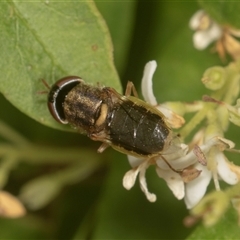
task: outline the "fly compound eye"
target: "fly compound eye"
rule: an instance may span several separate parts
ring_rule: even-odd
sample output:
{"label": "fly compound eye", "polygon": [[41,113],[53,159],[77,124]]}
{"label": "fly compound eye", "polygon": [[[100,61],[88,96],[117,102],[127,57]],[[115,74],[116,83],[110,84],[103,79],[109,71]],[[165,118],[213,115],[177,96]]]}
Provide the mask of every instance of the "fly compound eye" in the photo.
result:
{"label": "fly compound eye", "polygon": [[68,122],[65,117],[64,111],[63,108],[63,104],[65,100],[66,95],[77,85],[81,82],[83,82],[83,81],[80,77],[74,76],[67,76],[57,81],[51,88],[48,95],[48,107],[50,112],[56,121],[61,122],[59,123],[67,124]]}

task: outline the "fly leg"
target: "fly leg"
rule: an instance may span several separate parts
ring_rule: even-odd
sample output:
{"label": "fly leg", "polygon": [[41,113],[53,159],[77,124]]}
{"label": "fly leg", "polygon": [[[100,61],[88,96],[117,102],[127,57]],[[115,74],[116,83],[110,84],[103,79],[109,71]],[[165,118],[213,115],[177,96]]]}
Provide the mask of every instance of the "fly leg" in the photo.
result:
{"label": "fly leg", "polygon": [[98,149],[97,151],[98,153],[102,153],[105,149],[109,147],[110,145],[106,143],[102,143]]}
{"label": "fly leg", "polygon": [[98,153],[102,153],[104,150],[110,146],[109,143],[106,142],[107,136],[105,133],[101,132],[101,133],[96,134],[92,133],[94,134],[89,134],[88,137],[95,141],[101,141],[103,142],[100,146],[97,151]]}
{"label": "fly leg", "polygon": [[131,96],[132,93],[134,97],[139,98],[138,95],[138,94],[134,85],[133,83],[134,82],[128,81],[125,92],[125,96]]}
{"label": "fly leg", "polygon": [[182,170],[178,170],[174,169],[166,159],[161,155],[160,156],[169,167],[171,170],[179,174],[182,178],[183,182],[185,182],[186,183],[191,181],[198,177],[201,173],[202,171],[192,167],[188,168],[190,167],[188,167]]}
{"label": "fly leg", "polygon": [[162,159],[168,166],[171,170],[179,174],[183,173],[182,172],[182,170],[178,170],[174,169],[166,159],[161,155],[160,156]]}

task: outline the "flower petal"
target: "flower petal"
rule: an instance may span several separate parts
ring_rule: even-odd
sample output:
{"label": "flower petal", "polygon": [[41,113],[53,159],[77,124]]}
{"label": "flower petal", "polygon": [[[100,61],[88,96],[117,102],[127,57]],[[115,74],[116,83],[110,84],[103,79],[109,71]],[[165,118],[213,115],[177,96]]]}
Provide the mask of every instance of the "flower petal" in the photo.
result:
{"label": "flower petal", "polygon": [[[175,161],[172,161],[170,162],[172,166],[176,169],[183,169],[188,167],[198,162],[196,155],[195,155],[192,150],[185,155],[184,156],[179,158]],[[206,143],[200,146],[199,147],[204,154],[207,154],[210,149],[214,146],[219,145],[219,139],[216,137],[212,137],[214,138],[209,139]],[[164,165],[167,165],[162,163],[164,161],[158,161],[157,163],[159,167],[164,168]],[[168,160],[167,154],[165,157]]]}
{"label": "flower petal", "polygon": [[149,192],[148,189],[145,176],[146,168],[145,166],[144,168],[142,168],[140,172],[139,179],[141,189],[144,193],[149,201],[151,202],[155,202],[157,198],[155,194]]}
{"label": "flower petal", "polygon": [[139,168],[135,168],[137,169],[132,169],[130,170],[124,175],[123,180],[123,185],[125,189],[130,190],[134,185],[136,181],[137,176],[139,172]]}
{"label": "flower petal", "polygon": [[199,50],[201,50],[205,49],[208,45],[214,41],[219,39],[220,38],[222,34],[222,30],[221,29],[217,24],[213,23],[210,29],[199,31],[195,32],[195,33],[193,36],[194,47]]}
{"label": "flower petal", "polygon": [[209,29],[209,36],[212,40],[213,41],[220,39],[222,35],[222,28],[216,23],[214,21]]}
{"label": "flower petal", "polygon": [[[173,168],[178,169],[183,169],[187,167],[196,163],[197,161],[197,159],[195,155],[191,150],[190,152],[183,156],[178,158],[175,158],[176,157],[178,152],[171,154],[167,155],[169,154],[164,155],[164,158],[170,163]],[[156,162],[158,166],[162,169],[169,169],[169,167],[160,157]],[[170,157],[174,156],[174,158],[172,158]],[[178,150],[181,151],[183,150]]]}
{"label": "flower petal", "polygon": [[190,182],[186,183],[185,186],[185,196],[184,200],[186,205],[188,209],[191,209],[193,207],[201,200],[205,193],[208,185],[211,179],[212,175],[212,173],[205,167],[198,163],[194,166],[199,170],[202,170],[200,176]]}
{"label": "flower petal", "polygon": [[194,33],[193,38],[194,47],[199,50],[202,50],[206,48],[212,41],[212,39],[208,36],[208,32],[204,31],[196,31],[198,32]]}
{"label": "flower petal", "polygon": [[145,159],[141,159],[130,155],[127,155],[129,163],[133,169],[134,168],[137,167],[145,161],[147,161]]}
{"label": "flower petal", "polygon": [[237,176],[240,181],[240,166],[234,164],[234,163],[227,161],[226,163],[232,172],[234,172]]}
{"label": "flower petal", "polygon": [[163,106],[159,105],[156,108],[163,113],[163,114],[166,118],[167,122],[171,125],[172,128],[180,128],[185,122],[184,118],[181,116],[175,113],[171,110]]}
{"label": "flower petal", "polygon": [[157,105],[157,102],[153,92],[152,85],[152,78],[157,66],[157,65],[156,61],[149,61],[145,66],[142,80],[141,85],[142,93],[144,100],[152,105]]}
{"label": "flower petal", "polygon": [[228,28],[230,29],[228,29],[231,34],[232,35],[236,37],[240,37],[240,30],[236,29]]}
{"label": "flower petal", "polygon": [[159,177],[164,179],[166,182],[168,186],[173,193],[176,198],[180,200],[181,199],[183,198],[185,194],[184,189],[184,184],[182,179],[180,175],[176,173],[171,170],[165,170],[158,168],[156,168],[156,171]]}
{"label": "flower petal", "polygon": [[217,165],[217,170],[218,174],[222,179],[223,180],[227,183],[232,185],[237,183],[238,182],[238,178],[236,174],[232,171],[231,170],[226,162],[226,160],[224,154],[221,152],[219,152],[216,157]]}
{"label": "flower petal", "polygon": [[219,141],[225,144],[226,145],[224,149],[222,150],[227,149],[231,149],[235,147],[235,143],[230,140],[226,139],[227,138],[217,137]]}
{"label": "flower petal", "polygon": [[202,18],[205,13],[205,11],[203,10],[198,10],[191,18],[189,24],[190,29],[195,30],[197,30],[199,28],[200,24]]}

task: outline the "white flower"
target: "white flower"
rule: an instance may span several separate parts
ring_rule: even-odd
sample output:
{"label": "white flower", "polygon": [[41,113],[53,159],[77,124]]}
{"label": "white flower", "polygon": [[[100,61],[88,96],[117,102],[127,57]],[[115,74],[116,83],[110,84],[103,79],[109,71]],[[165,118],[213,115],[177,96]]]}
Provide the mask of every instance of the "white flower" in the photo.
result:
{"label": "white flower", "polygon": [[240,59],[240,43],[234,37],[240,37],[240,30],[231,28],[230,26],[221,26],[211,19],[209,15],[203,10],[199,10],[194,14],[190,20],[189,25],[190,28],[195,31],[193,38],[193,42],[195,49],[202,50],[209,46],[212,42],[216,42],[215,48],[219,55],[222,60],[225,60],[225,56],[227,52],[234,60]]}
{"label": "white flower", "polygon": [[[218,178],[220,178],[229,184],[236,184],[239,180],[239,176],[234,172],[232,164],[229,164],[222,151],[228,148],[233,148],[234,144],[230,141],[220,137],[212,136],[197,148],[200,152],[196,155],[196,150],[189,150],[188,146],[176,140],[161,156],[147,159],[128,156],[129,162],[132,167],[132,169],[126,173],[123,179],[123,186],[129,190],[134,186],[138,175],[141,188],[150,202],[156,201],[156,195],[148,191],[145,175],[146,169],[151,165],[155,165],[158,176],[164,179],[176,198],[180,200],[184,198],[187,208],[192,208],[199,202],[204,195],[211,180],[213,177],[217,190],[219,190]],[[147,102],[159,108],[152,89],[152,78],[157,65],[155,61],[151,61],[146,64],[144,71],[142,82],[142,94]],[[201,159],[196,156],[204,156],[205,154],[207,163],[208,164],[203,164]],[[169,111],[168,118],[173,119],[177,116]],[[214,150],[216,154],[211,158],[209,160],[209,154]],[[203,130],[198,138],[202,138]]]}
{"label": "white flower", "polygon": [[193,36],[193,42],[196,49],[201,50],[205,49],[209,44],[221,38],[222,34],[222,30],[220,26],[211,19],[203,10],[198,10],[192,17],[189,24],[190,28],[195,31],[194,35]]}

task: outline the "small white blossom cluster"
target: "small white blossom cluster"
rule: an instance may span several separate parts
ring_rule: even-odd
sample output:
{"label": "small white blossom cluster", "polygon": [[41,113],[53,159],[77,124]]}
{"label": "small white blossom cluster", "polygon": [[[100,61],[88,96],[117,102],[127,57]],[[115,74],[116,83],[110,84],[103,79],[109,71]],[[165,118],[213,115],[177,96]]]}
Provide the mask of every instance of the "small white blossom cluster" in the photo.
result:
{"label": "small white blossom cluster", "polygon": [[[218,181],[220,179],[231,185],[238,183],[240,177],[239,168],[228,161],[223,152],[224,150],[234,148],[234,143],[218,135],[218,131],[214,131],[214,127],[213,130],[207,132],[201,131],[197,133],[191,145],[187,145],[182,143],[174,143],[166,151],[161,153],[162,156],[156,157],[153,159],[144,159],[128,156],[129,161],[132,169],[126,173],[123,179],[123,186],[129,190],[134,186],[138,174],[140,186],[149,201],[152,202],[156,201],[156,195],[149,192],[146,181],[145,172],[150,165],[155,165],[156,171],[159,177],[164,179],[176,198],[180,200],[184,198],[187,208],[193,208],[204,196],[211,179],[213,179],[217,190],[220,189]],[[152,85],[152,78],[157,65],[155,61],[151,61],[146,64],[142,80],[142,93],[145,101],[154,106],[165,114],[166,118],[173,128],[175,128],[184,123],[183,118],[174,113],[162,105],[158,104],[154,95]],[[185,171],[185,175],[171,169],[169,165],[171,165],[174,169]],[[199,146],[197,148],[191,147],[192,144]],[[168,164],[163,160],[162,155],[166,161],[167,159]],[[203,159],[200,158],[204,155]]]}
{"label": "small white blossom cluster", "polygon": [[209,44],[221,38],[223,33],[222,28],[207,15],[204,10],[198,10],[192,17],[189,24],[190,28],[195,31],[194,35],[193,36],[193,41],[194,45],[198,50],[202,50],[206,48]]}
{"label": "small white blossom cluster", "polygon": [[211,43],[216,42],[216,49],[221,59],[225,60],[225,53],[227,53],[235,60],[239,59],[240,55],[240,43],[234,37],[240,37],[240,31],[229,27],[223,27],[221,26],[213,20],[211,18],[204,10],[199,10],[194,14],[190,20],[189,27],[195,31],[193,38],[194,47],[199,50],[202,50],[209,46]]}

